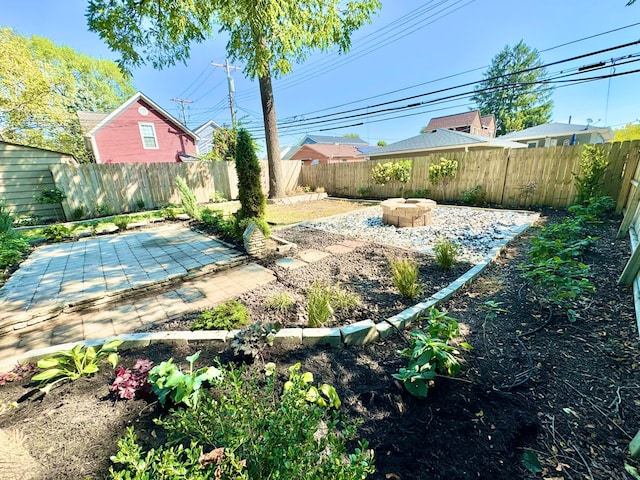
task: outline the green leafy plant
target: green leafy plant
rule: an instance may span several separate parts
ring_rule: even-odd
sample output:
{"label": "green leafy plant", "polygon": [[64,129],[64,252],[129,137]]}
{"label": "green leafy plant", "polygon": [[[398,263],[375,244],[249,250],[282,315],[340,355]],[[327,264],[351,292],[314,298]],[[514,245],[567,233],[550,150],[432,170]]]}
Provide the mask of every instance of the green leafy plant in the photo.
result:
{"label": "green leafy plant", "polygon": [[306,294],[307,300],[308,326],[312,328],[320,327],[330,321],[334,318],[334,313],[347,313],[360,304],[360,300],[358,296],[347,291],[338,286],[325,284],[316,280],[312,284],[307,290]]}
{"label": "green leafy plant", "polygon": [[400,292],[402,296],[409,299],[413,299],[419,296],[424,291],[424,287],[419,278],[419,269],[417,263],[412,260],[405,259],[403,260],[391,260],[392,280],[393,284]]}
{"label": "green leafy plant", "polygon": [[17,265],[25,256],[25,255],[30,249],[28,242],[21,236],[12,229],[0,234],[0,268],[4,269]]}
{"label": "green leafy plant", "polygon": [[118,216],[113,219],[113,223],[117,226],[119,230],[123,231],[127,229],[127,227],[131,221],[131,218],[128,216]]}
{"label": "green leafy plant", "polygon": [[250,325],[247,329],[237,332],[231,342],[231,347],[234,351],[235,355],[243,355],[250,358],[255,358],[261,356],[263,350],[273,345],[274,337],[280,329],[279,323],[264,323],[259,321]]}
{"label": "green leafy plant", "polygon": [[368,197],[370,194],[370,189],[368,188],[361,187],[357,189],[357,194],[361,197]]}
{"label": "green leafy plant", "polygon": [[13,226],[14,219],[7,209],[4,203],[0,200],[0,234],[6,233],[12,230]]}
{"label": "green leafy plant", "polygon": [[579,174],[573,173],[577,191],[577,202],[581,203],[592,197],[596,197],[602,194],[603,180],[606,169],[609,163],[608,158],[600,147],[593,145],[584,145],[581,156]]}
{"label": "green leafy plant", "polygon": [[398,181],[401,185],[401,191],[400,196],[404,196],[402,194],[405,184],[408,183],[411,177],[412,165],[412,160],[403,160],[401,161],[396,161],[376,164],[371,171],[371,177],[375,183],[383,186],[392,181]]}
{"label": "green leafy plant", "polygon": [[423,189],[415,189],[413,192],[413,197],[416,198],[428,198],[429,196],[429,189],[427,188]]}
{"label": "green leafy plant", "polygon": [[[391,375],[402,382],[409,393],[419,397],[426,397],[429,389],[437,374],[443,374],[451,376],[457,375],[460,369],[460,362],[458,358],[460,352],[457,347],[448,343],[459,336],[458,325],[454,319],[442,315],[437,309],[433,308],[429,318],[428,328],[415,330],[410,333],[409,347],[399,351],[399,354],[409,359],[407,368],[399,368],[398,373]],[[471,346],[462,341],[459,346],[470,351]],[[431,331],[435,333],[447,337],[432,336]]]}
{"label": "green leafy plant", "polygon": [[54,243],[61,242],[71,237],[71,230],[64,225],[60,224],[53,224],[55,225],[50,225],[44,228],[42,232],[45,237],[47,241]]}
{"label": "green leafy plant", "polygon": [[158,397],[160,404],[164,406],[169,399],[175,406],[181,403],[190,408],[196,407],[203,393],[202,390],[203,383],[207,382],[211,382],[222,378],[222,371],[214,366],[204,367],[194,371],[193,366],[195,362],[200,357],[200,350],[185,359],[189,362],[189,370],[186,372],[181,371],[179,367],[173,363],[172,357],[149,370],[148,381],[152,385],[152,390]]}
{"label": "green leafy plant", "polygon": [[204,310],[195,321],[191,325],[191,330],[231,330],[247,324],[250,316],[249,312],[245,305],[234,299],[233,299],[213,308]]}
{"label": "green leafy plant", "polygon": [[78,344],[71,349],[57,352],[53,355],[40,360],[37,364],[38,368],[43,369],[43,371],[33,376],[32,380],[40,382],[40,390],[48,394],[54,386],[61,382],[71,380],[75,380],[84,376],[89,376],[99,371],[99,365],[102,360],[106,359],[113,369],[117,365],[119,356],[116,349],[122,344],[122,341],[116,339],[103,344],[101,348],[97,350],[92,346],[88,347]]}
{"label": "green leafy plant", "polygon": [[477,186],[461,191],[461,199],[462,203],[475,206],[480,205],[484,202],[485,196],[484,188],[480,185],[475,185]]}
{"label": "green leafy plant", "polygon": [[454,242],[448,239],[439,239],[436,243],[433,249],[436,263],[443,269],[451,269],[456,262],[461,252],[461,248]]}
{"label": "green leafy plant", "polygon": [[189,187],[184,178],[180,176],[176,176],[175,183],[176,187],[178,190],[183,209],[193,220],[201,220],[201,213],[197,203],[197,199],[194,191]]}
{"label": "green leafy plant", "polygon": [[145,208],[145,200],[141,198],[137,198],[135,202],[137,211],[143,211]]}
{"label": "green leafy plant", "polygon": [[592,197],[580,204],[572,205],[567,210],[577,217],[582,217],[586,223],[599,223],[606,212],[607,213],[613,211],[616,206],[615,200],[608,196],[602,196],[598,197]]}
{"label": "green leafy plant", "polygon": [[285,293],[283,292],[279,294],[270,298],[267,302],[267,309],[271,310],[278,313],[282,314],[286,313],[292,309],[294,305],[293,300]]}
{"label": "green leafy plant", "polygon": [[[310,372],[301,373],[299,364],[292,366],[284,386],[277,381],[274,363],[265,365],[265,376],[248,375],[241,369],[230,366],[223,370],[225,381],[216,384],[214,396],[205,395],[195,408],[175,410],[156,423],[166,431],[167,442],[159,449],[144,453],[130,430],[125,441],[119,444],[120,450],[112,459],[120,470],[121,476],[111,478],[177,478],[178,472],[182,478],[285,479],[326,479],[361,480],[374,472],[373,455],[366,441],[356,441],[356,424],[337,412],[341,401],[331,385],[315,386]],[[202,456],[202,445],[218,447]],[[203,469],[203,462],[210,458],[211,468]],[[175,472],[169,476],[159,476],[158,471]]]}
{"label": "green leafy plant", "polygon": [[236,217],[235,220],[235,235],[237,239],[242,239],[243,234],[246,229],[251,222],[255,223],[260,230],[266,238],[270,238],[270,228],[268,224],[264,218],[259,218],[255,217],[249,218],[244,218],[240,220]]}
{"label": "green leafy plant", "polygon": [[115,209],[113,207],[106,203],[97,203],[94,208],[95,216],[99,217],[110,216],[114,214],[115,213]]}
{"label": "green leafy plant", "polygon": [[221,193],[219,191],[215,191],[210,194],[209,198],[210,202],[215,203],[223,203],[228,201],[226,197]]}
{"label": "green leafy plant", "polygon": [[51,189],[43,189],[39,195],[35,199],[38,203],[43,204],[58,204],[62,202],[66,197],[65,193],[61,190],[57,188]]}
{"label": "green leafy plant", "polygon": [[86,211],[85,207],[81,205],[73,209],[71,215],[72,220],[76,221],[79,220],[83,219],[86,215]]}
{"label": "green leafy plant", "polygon": [[458,168],[458,162],[455,160],[449,160],[445,158],[441,158],[439,164],[433,164],[429,166],[429,181],[435,186],[441,189],[441,194],[444,199],[445,197],[445,190],[450,180],[456,176]]}

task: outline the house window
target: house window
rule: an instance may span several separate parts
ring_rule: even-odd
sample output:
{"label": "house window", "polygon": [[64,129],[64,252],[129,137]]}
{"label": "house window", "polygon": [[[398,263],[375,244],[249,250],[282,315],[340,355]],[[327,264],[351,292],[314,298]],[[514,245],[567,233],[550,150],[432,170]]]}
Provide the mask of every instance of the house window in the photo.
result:
{"label": "house window", "polygon": [[527,143],[527,148],[536,148],[538,146],[538,142],[536,141],[532,141]]}
{"label": "house window", "polygon": [[158,145],[155,130],[154,123],[139,123],[139,127],[143,146],[144,149],[158,149]]}
{"label": "house window", "polygon": [[345,158],[341,159],[342,164],[343,163],[346,163],[348,160]]}

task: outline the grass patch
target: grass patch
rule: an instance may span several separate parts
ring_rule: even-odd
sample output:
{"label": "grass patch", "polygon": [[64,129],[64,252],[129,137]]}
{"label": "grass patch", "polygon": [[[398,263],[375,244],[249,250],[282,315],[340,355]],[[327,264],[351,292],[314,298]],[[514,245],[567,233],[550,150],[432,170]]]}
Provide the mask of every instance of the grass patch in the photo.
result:
{"label": "grass patch", "polygon": [[280,205],[268,204],[266,210],[266,221],[273,225],[284,225],[311,220],[338,214],[346,213],[371,206],[370,204],[364,203],[335,200],[322,200],[311,202],[305,202],[289,205]]}

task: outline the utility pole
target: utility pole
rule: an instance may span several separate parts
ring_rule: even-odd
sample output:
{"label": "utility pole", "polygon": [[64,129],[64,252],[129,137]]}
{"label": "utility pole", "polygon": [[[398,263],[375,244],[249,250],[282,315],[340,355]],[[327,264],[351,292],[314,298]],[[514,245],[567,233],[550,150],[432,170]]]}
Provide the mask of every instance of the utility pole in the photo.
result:
{"label": "utility pole", "polygon": [[170,100],[181,104],[182,120],[183,125],[186,126],[187,124],[186,114],[185,109],[185,104],[190,104],[194,102],[191,100],[177,98],[173,98]]}
{"label": "utility pole", "polygon": [[236,127],[235,126],[235,117],[233,99],[233,94],[235,90],[234,83],[233,79],[231,75],[230,70],[237,70],[241,72],[242,68],[234,66],[230,66],[227,58],[225,64],[220,64],[212,62],[211,61],[211,65],[217,67],[225,67],[226,69],[227,78],[228,82],[229,100],[231,116],[231,120],[232,128]]}

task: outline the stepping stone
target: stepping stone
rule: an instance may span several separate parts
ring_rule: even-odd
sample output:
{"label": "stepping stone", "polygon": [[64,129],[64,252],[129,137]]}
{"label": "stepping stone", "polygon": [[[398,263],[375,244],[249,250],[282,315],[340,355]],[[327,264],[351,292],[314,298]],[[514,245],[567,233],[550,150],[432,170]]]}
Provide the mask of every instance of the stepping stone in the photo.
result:
{"label": "stepping stone", "polygon": [[286,269],[294,269],[302,267],[308,265],[307,263],[301,260],[296,259],[289,257],[285,257],[280,259],[275,262],[277,265]]}
{"label": "stepping stone", "polygon": [[332,253],[333,254],[344,254],[352,252],[354,248],[339,244],[337,245],[333,245],[326,247],[326,250]]}
{"label": "stepping stone", "polygon": [[359,241],[353,240],[346,240],[342,242],[339,244],[347,247],[356,248],[366,245],[366,242]]}
{"label": "stepping stone", "polygon": [[298,257],[305,262],[312,263],[323,259],[330,256],[330,253],[312,249],[308,249],[310,250],[305,250],[299,253]]}

